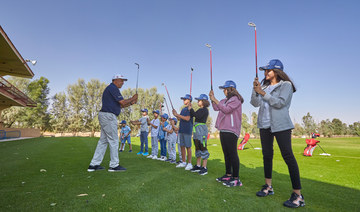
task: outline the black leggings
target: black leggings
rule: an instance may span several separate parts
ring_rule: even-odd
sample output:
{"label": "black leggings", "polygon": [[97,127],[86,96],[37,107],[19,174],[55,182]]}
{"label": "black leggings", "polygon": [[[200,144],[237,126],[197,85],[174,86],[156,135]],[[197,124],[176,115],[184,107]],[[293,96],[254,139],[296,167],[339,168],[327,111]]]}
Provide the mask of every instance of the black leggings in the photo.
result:
{"label": "black leggings", "polygon": [[224,155],[226,171],[226,174],[232,174],[233,177],[239,177],[239,164],[240,164],[238,155],[237,150],[237,142],[238,138],[234,133],[226,132],[220,132],[220,139]]}
{"label": "black leggings", "polygon": [[268,129],[260,129],[260,135],[262,148],[263,158],[264,170],[265,178],[271,179],[272,177],[273,145],[274,137],[276,137],[277,142],[281,152],[282,156],[288,167],[292,184],[293,189],[301,189],[300,177],[298,165],[296,160],[293,154],[291,143],[291,130],[287,130],[273,133]]}

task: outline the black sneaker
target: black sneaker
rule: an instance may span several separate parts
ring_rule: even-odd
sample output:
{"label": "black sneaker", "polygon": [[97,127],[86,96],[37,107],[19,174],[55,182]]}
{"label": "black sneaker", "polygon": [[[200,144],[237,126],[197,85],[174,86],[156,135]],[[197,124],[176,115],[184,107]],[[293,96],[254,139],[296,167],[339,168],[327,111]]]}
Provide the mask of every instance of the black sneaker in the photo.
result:
{"label": "black sneaker", "polygon": [[194,166],[193,167],[190,171],[193,172],[200,172],[201,168],[202,167],[200,167],[196,165]]}
{"label": "black sneaker", "polygon": [[123,167],[119,165],[117,167],[113,168],[109,168],[108,171],[111,172],[121,172],[126,171],[126,168]]}
{"label": "black sneaker", "polygon": [[105,168],[99,165],[92,166],[90,164],[87,170],[88,172],[92,172],[100,170],[104,170]]}
{"label": "black sneaker", "polygon": [[229,176],[225,174],[225,175],[216,179],[216,181],[221,182],[223,182],[231,180],[231,176]]}
{"label": "black sneaker", "polygon": [[176,160],[171,160],[170,163],[175,164],[176,164]]}
{"label": "black sneaker", "polygon": [[165,160],[165,162],[169,162],[173,161],[169,158],[170,159]]}
{"label": "black sneaker", "polygon": [[222,184],[225,185],[227,187],[233,187],[240,186],[238,187],[242,186],[242,182],[238,179],[232,178],[232,180],[225,182]]}
{"label": "black sneaker", "polygon": [[256,193],[257,196],[260,197],[264,197],[269,195],[273,195],[274,193],[272,186],[270,186],[266,184],[264,185],[263,185],[261,190]]}
{"label": "black sneaker", "polygon": [[305,203],[303,195],[300,196],[294,192],[291,195],[290,199],[286,200],[283,205],[287,207],[294,208],[302,207],[305,206]]}
{"label": "black sneaker", "polygon": [[204,175],[208,174],[207,168],[201,167],[201,170],[199,172],[200,175]]}

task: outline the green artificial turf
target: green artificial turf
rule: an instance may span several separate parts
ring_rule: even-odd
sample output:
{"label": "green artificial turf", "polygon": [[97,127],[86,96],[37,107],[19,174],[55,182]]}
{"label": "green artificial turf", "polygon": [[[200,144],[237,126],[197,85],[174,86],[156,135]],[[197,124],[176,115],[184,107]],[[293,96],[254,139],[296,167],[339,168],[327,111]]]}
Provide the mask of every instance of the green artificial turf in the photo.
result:
{"label": "green artificial turf", "polygon": [[[273,186],[275,191],[275,195],[263,198],[256,197],[255,193],[264,185],[261,150],[252,149],[250,145],[246,146],[245,150],[239,151],[240,163],[240,178],[243,183],[243,187],[228,188],[215,181],[215,178],[222,176],[225,171],[223,156],[219,140],[213,139],[209,141],[210,158],[208,162],[208,175],[203,176],[178,168],[174,165],[166,162],[152,160],[135,154],[139,149],[139,138],[132,138],[134,153],[126,152],[120,153],[120,164],[128,169],[125,173],[111,173],[105,170],[89,173],[87,169],[94,152],[98,138],[90,138],[72,137],[70,138],[37,138],[25,140],[0,142],[0,211],[190,211],[289,211],[281,205],[290,195],[292,191],[287,167],[283,161],[276,143],[274,150]],[[359,195],[360,189],[360,138],[319,138],[321,147],[332,156],[320,156],[321,150],[318,146],[315,150],[313,157],[302,157],[303,150],[306,145],[305,139],[293,139],[293,149],[299,165],[306,206],[297,211],[360,211]],[[109,155],[108,150],[101,165],[107,168],[109,163]],[[255,147],[260,147],[260,140],[250,139],[251,144]],[[77,196],[81,194],[88,194],[85,196]]]}

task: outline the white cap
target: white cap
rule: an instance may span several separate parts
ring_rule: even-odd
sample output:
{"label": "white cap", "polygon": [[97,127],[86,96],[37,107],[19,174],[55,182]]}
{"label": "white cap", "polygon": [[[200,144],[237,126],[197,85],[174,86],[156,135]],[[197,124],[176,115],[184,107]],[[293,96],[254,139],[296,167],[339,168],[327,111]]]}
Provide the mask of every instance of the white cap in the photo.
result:
{"label": "white cap", "polygon": [[112,80],[119,79],[124,79],[122,80],[127,81],[127,78],[124,78],[126,77],[120,74],[115,74],[112,79]]}

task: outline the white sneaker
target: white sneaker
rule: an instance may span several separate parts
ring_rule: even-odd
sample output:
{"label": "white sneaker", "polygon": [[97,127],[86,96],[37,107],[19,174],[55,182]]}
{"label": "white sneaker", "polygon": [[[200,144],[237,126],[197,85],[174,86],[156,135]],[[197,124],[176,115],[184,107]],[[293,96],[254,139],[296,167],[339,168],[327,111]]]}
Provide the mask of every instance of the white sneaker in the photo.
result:
{"label": "white sneaker", "polygon": [[145,158],[153,158],[153,155],[150,155]]}
{"label": "white sneaker", "polygon": [[158,157],[155,155],[151,158],[155,160],[156,159],[157,161]]}
{"label": "white sneaker", "polygon": [[186,167],[186,163],[184,162],[180,163],[175,167],[178,168],[182,168]]}
{"label": "white sneaker", "polygon": [[164,156],[162,156],[160,160],[163,161],[165,161],[167,158]]}
{"label": "white sneaker", "polygon": [[190,163],[188,163],[185,168],[185,170],[189,170],[193,169],[193,165]]}

